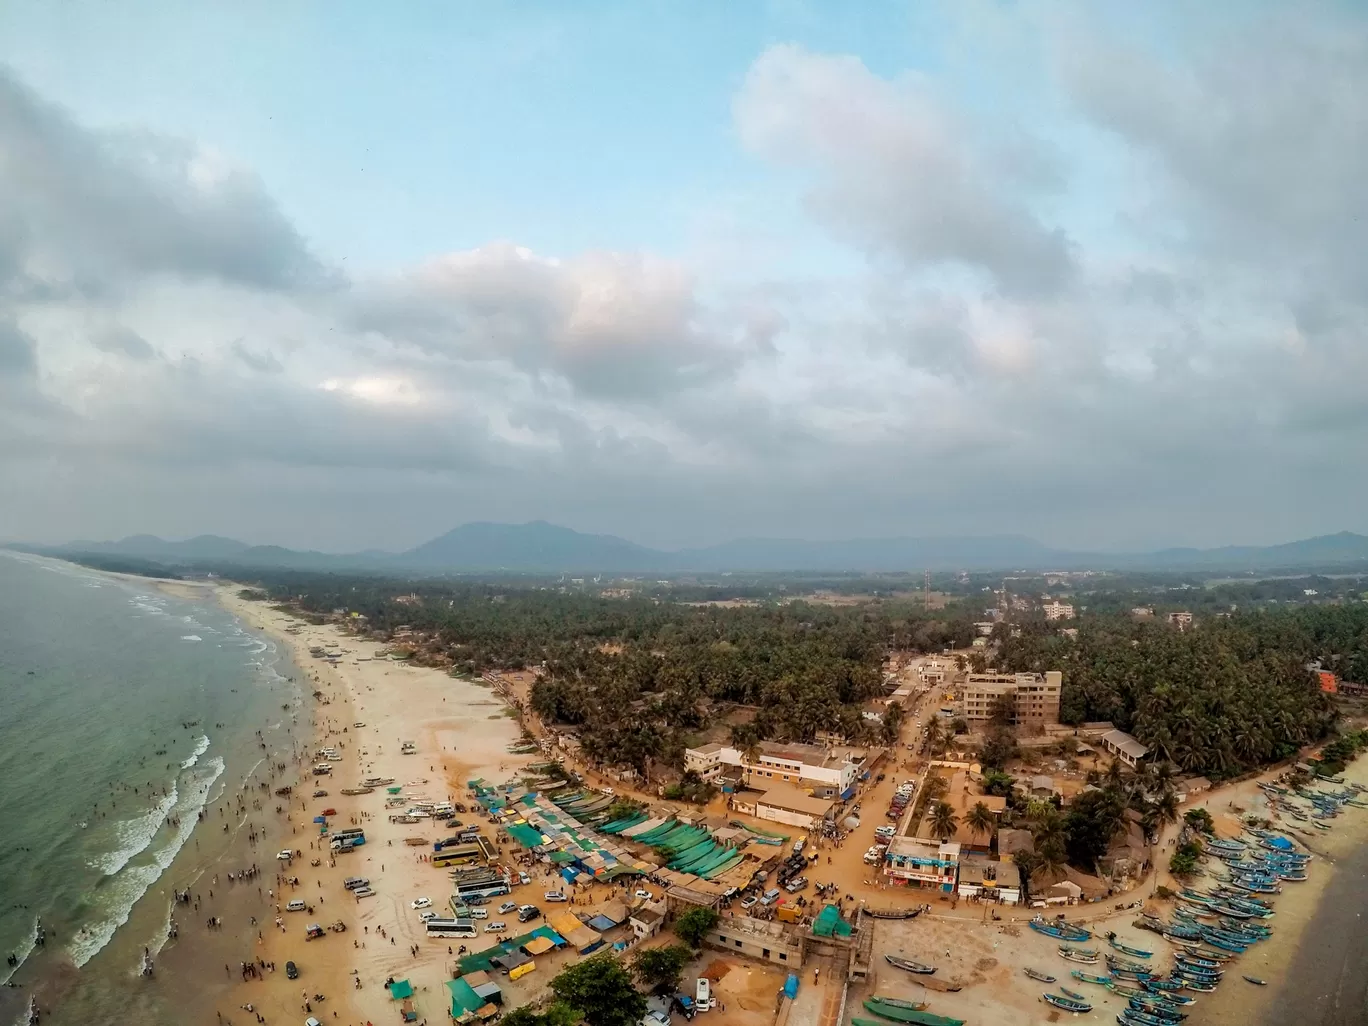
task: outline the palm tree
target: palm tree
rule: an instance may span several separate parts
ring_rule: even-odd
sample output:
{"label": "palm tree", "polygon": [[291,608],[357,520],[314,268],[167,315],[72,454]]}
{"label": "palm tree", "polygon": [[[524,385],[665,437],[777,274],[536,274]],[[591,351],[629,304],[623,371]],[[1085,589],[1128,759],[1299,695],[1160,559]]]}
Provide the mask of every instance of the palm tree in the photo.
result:
{"label": "palm tree", "polygon": [[995,822],[995,817],[986,804],[980,801],[976,803],[967,813],[965,821],[971,832],[971,836],[983,833],[988,834],[990,847],[992,840],[992,828]]}
{"label": "palm tree", "polygon": [[931,826],[932,832],[941,842],[945,842],[955,835],[959,822],[953,806],[946,802],[940,801],[934,806],[931,817]]}
{"label": "palm tree", "polygon": [[1120,790],[1123,779],[1123,772],[1119,759],[1113,759],[1106,773],[1106,786],[1113,789]]}
{"label": "palm tree", "polygon": [[1064,845],[1066,834],[1063,816],[1052,807],[1033,824],[1032,832],[1037,852],[1043,852],[1046,848],[1057,849],[1062,849]]}
{"label": "palm tree", "polygon": [[931,754],[935,754],[941,743],[941,738],[940,725],[938,719],[932,718],[927,728],[926,743],[927,749]]}
{"label": "palm tree", "polygon": [[1023,904],[1029,905],[1030,895],[1030,882],[1031,876],[1040,863],[1035,853],[1029,850],[1021,849],[1013,854],[1012,859],[1020,874],[1021,880],[1021,899]]}

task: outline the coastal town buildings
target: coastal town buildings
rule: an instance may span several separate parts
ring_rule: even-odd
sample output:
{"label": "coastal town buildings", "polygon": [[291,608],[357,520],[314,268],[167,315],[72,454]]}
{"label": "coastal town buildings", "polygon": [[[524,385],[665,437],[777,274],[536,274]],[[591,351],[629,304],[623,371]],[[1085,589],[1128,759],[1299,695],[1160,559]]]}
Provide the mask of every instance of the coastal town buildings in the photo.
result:
{"label": "coastal town buildings", "polygon": [[1061,671],[1048,671],[1043,674],[1021,673],[1016,674],[966,673],[961,685],[962,699],[962,713],[972,729],[990,721],[996,712],[1005,707],[1010,724],[1038,732],[1058,723],[1062,678]]}
{"label": "coastal town buildings", "polygon": [[756,797],[750,792],[733,796],[732,806],[736,811],[762,819],[810,830],[833,817],[835,804],[832,800],[813,797],[791,786],[779,785]]}
{"label": "coastal town buildings", "polygon": [[1047,620],[1052,621],[1063,619],[1073,619],[1075,615],[1074,605],[1055,600],[1043,603],[1042,609]]}
{"label": "coastal town buildings", "polygon": [[1099,741],[1103,749],[1129,767],[1133,769],[1149,754],[1149,748],[1127,733],[1118,729],[1114,729],[1102,735]]}
{"label": "coastal town buildings", "polygon": [[956,885],[961,854],[960,844],[952,841],[942,842],[934,839],[900,836],[892,840],[885,855],[884,874],[893,885],[935,889],[947,893],[952,893]]}
{"label": "coastal town buildings", "polygon": [[862,750],[765,741],[760,743],[753,752],[745,752],[718,741],[685,750],[685,769],[695,771],[703,780],[711,780],[731,769],[739,770],[742,781],[748,786],[757,787],[785,784],[807,791],[818,797],[847,798],[853,795],[855,784],[869,756]]}

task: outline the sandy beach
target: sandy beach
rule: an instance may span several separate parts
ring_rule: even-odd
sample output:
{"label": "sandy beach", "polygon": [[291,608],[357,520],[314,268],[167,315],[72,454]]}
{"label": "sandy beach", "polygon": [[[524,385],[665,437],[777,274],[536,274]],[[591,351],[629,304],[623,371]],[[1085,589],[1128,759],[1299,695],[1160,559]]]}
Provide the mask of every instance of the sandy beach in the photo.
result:
{"label": "sandy beach", "polygon": [[[315,694],[313,743],[301,758],[302,783],[284,806],[288,844],[303,853],[291,863],[273,862],[277,905],[302,897],[314,911],[268,913],[254,951],[242,954],[274,965],[238,985],[220,1010],[225,1023],[295,1023],[312,1013],[325,1022],[356,1023],[388,1021],[397,1014],[383,983],[389,976],[411,980],[421,1021],[442,1022],[448,1013],[444,982],[450,978],[448,944],[427,941],[411,901],[428,896],[435,910],[445,913],[450,891],[446,871],[423,862],[432,842],[450,828],[430,821],[409,825],[391,823],[384,809],[384,790],[356,797],[339,794],[367,777],[393,777],[408,795],[461,802],[469,779],[480,776],[502,781],[531,759],[506,752],[521,730],[490,690],[440,671],[375,657],[382,647],[327,626],[316,626],[238,596],[239,585],[218,586],[215,597],[242,620],[290,646],[297,664],[306,670]],[[332,823],[364,826],[368,843],[356,851],[331,861],[311,819],[329,808],[337,810]],[[310,777],[313,748],[335,746],[342,757],[328,777]],[[341,884],[346,876],[368,876],[378,895],[358,902]],[[342,648],[345,657],[335,665],[309,655],[314,645]],[[340,922],[347,928],[308,942],[306,925]],[[288,959],[298,964],[300,979],[288,982],[283,970]],[[425,837],[429,843],[411,848],[403,842],[410,837]],[[401,755],[402,743],[415,743],[417,754]],[[482,934],[471,946],[484,947],[495,940]],[[242,975],[236,963],[225,971],[236,979]],[[327,797],[310,798],[315,788],[328,791]]]}

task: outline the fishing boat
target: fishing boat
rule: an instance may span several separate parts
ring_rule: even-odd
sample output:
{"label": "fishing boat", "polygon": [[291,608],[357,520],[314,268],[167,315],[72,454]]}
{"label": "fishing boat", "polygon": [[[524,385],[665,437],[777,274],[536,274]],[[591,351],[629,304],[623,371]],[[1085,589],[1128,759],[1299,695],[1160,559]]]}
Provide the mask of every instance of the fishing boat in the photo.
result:
{"label": "fishing boat", "polygon": [[1059,989],[1062,994],[1074,1000],[1086,1003],[1086,996],[1083,994],[1066,988],[1062,986]]}
{"label": "fishing boat", "polygon": [[928,1006],[927,1002],[919,1002],[883,995],[872,995],[872,999],[882,1004],[897,1007],[905,1010],[916,1011],[924,1011]]}
{"label": "fishing boat", "polygon": [[1264,979],[1248,975],[1243,975],[1242,978],[1252,984],[1259,986],[1267,986],[1267,983]]}
{"label": "fishing boat", "polygon": [[1191,979],[1183,978],[1183,985],[1188,989],[1200,993],[1213,993],[1216,989],[1216,982],[1203,982]]}
{"label": "fishing boat", "polygon": [[1188,1017],[1188,1013],[1169,1006],[1141,999],[1132,999],[1128,1005],[1131,1010],[1166,1022],[1180,1022]]}
{"label": "fishing boat", "polygon": [[[913,1026],[964,1026],[964,1020],[932,1014],[918,1009],[905,1007],[900,1004],[893,1004],[877,998],[870,998],[863,1002],[865,1009],[886,1019],[898,1022],[913,1024]],[[870,1026],[882,1026],[882,1024],[865,1022]]]}
{"label": "fishing boat", "polygon": [[1056,977],[1036,970],[1026,966],[1023,971],[1030,978],[1043,983],[1052,984],[1056,982]]}
{"label": "fishing boat", "polygon": [[1060,947],[1060,955],[1067,960],[1084,964],[1096,964],[1099,960],[1099,956],[1096,954],[1087,955],[1080,952],[1075,949]]}
{"label": "fishing boat", "polygon": [[1149,979],[1142,981],[1142,986],[1148,991],[1176,992],[1182,989],[1182,984],[1175,981]]}
{"label": "fishing boat", "polygon": [[924,911],[923,905],[910,909],[902,909],[864,908],[863,914],[872,918],[889,919],[911,919],[916,917]]}
{"label": "fishing boat", "polygon": [[936,968],[911,960],[889,954],[885,954],[885,958],[888,963],[907,972],[923,975],[930,975],[936,973]]}
{"label": "fishing boat", "polygon": [[1107,938],[1111,946],[1116,950],[1126,955],[1135,957],[1148,959],[1154,955],[1152,951],[1147,950],[1126,945],[1120,942],[1115,932],[1108,932]]}
{"label": "fishing boat", "polygon": [[1148,993],[1140,987],[1116,981],[1113,981],[1106,984],[1107,988],[1115,993],[1125,997],[1133,997],[1142,995]]}
{"label": "fishing boat", "polygon": [[1092,937],[1091,932],[1084,928],[1071,925],[1062,921],[1053,923],[1037,918],[1030,921],[1028,925],[1035,931],[1054,938],[1069,941],[1083,941]]}
{"label": "fishing boat", "polygon": [[1085,982],[1103,986],[1109,986],[1112,982],[1111,977],[1086,973],[1076,970],[1071,970],[1070,975],[1074,978]]}
{"label": "fishing boat", "polygon": [[1094,1008],[1090,1003],[1046,992],[1042,995],[1043,999],[1050,1004],[1063,1010],[1079,1014],[1089,1012]]}

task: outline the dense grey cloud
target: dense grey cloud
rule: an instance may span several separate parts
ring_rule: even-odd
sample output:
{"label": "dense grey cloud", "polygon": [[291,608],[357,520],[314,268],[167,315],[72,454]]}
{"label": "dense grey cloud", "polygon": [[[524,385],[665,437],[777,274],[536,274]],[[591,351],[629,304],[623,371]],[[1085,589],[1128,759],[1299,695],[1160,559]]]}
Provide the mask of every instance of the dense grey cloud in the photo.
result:
{"label": "dense grey cloud", "polygon": [[[1095,26],[1029,22],[1016,56],[1049,68],[1060,94],[1030,131],[962,109],[916,73],[878,75],[855,57],[778,46],[758,55],[734,100],[735,129],[748,160],[798,180],[808,215],[856,272],[748,273],[740,283],[710,265],[648,253],[593,251],[553,255],[498,241],[375,274],[345,276],[313,254],[252,173],[185,141],[91,129],[0,73],[0,537],[39,538],[209,531],[314,548],[403,547],[467,519],[546,519],[668,546],[746,535],[1033,534],[1055,544],[1082,546],[1267,540],[1359,528],[1368,485],[1356,469],[1368,447],[1368,274],[1360,255],[1368,249],[1368,35],[1360,18],[1234,23],[1159,52]],[[1087,139],[1077,152],[1044,140]]]}
{"label": "dense grey cloud", "polygon": [[67,113],[41,100],[0,66],[0,238],[0,285],[22,279],[30,289],[102,290],[148,274],[217,279],[263,288],[295,287],[321,279],[321,267],[251,173],[231,165],[223,157],[180,141],[133,132],[93,132],[76,123]]}

